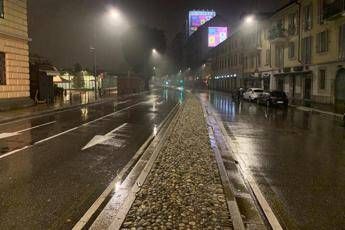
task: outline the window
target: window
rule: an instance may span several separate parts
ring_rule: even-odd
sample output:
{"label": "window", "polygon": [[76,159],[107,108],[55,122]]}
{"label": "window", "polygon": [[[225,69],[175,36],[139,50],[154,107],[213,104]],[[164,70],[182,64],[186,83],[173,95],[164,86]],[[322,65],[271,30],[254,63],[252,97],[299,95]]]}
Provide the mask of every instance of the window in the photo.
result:
{"label": "window", "polygon": [[257,35],[257,47],[262,47],[262,30],[260,30],[262,29],[258,30]]}
{"label": "window", "polygon": [[257,56],[257,67],[261,66],[261,53],[258,53]]}
{"label": "window", "polygon": [[320,69],[319,72],[319,89],[324,90],[326,87],[326,70],[324,69]]}
{"label": "window", "polygon": [[0,18],[4,18],[4,0],[0,0]]}
{"label": "window", "polygon": [[6,75],[5,60],[5,53],[1,52],[0,53],[0,85],[6,85]]}
{"label": "window", "polygon": [[240,55],[240,61],[239,59],[240,65],[243,65],[244,59],[243,54]]}
{"label": "window", "polygon": [[341,60],[345,60],[345,25],[344,23],[341,27],[340,25],[339,32],[339,59]]}
{"label": "window", "polygon": [[295,58],[295,43],[293,42],[289,42],[288,49],[288,56],[290,59]]}
{"label": "window", "polygon": [[288,22],[289,20],[288,31],[289,35],[295,35],[297,31],[296,24],[297,26],[297,13],[293,13],[289,15],[289,18]]}
{"label": "window", "polygon": [[237,61],[238,59],[236,54],[234,57],[234,66],[237,66]]}
{"label": "window", "polygon": [[305,64],[311,64],[312,45],[312,37],[310,36],[302,39],[302,62]]}
{"label": "window", "polygon": [[303,10],[304,20],[304,30],[307,31],[311,30],[312,28],[312,23],[313,25],[312,18],[313,18],[312,11],[312,4],[305,6]]}
{"label": "window", "polygon": [[266,50],[266,65],[270,65],[271,63],[271,52],[268,48],[268,50]]}
{"label": "window", "polygon": [[322,32],[317,34],[317,42],[316,46],[317,45],[316,49],[318,53],[327,52],[328,50],[328,31],[324,31]]}
{"label": "window", "polygon": [[276,67],[281,68],[283,68],[284,64],[284,48],[282,47],[277,46],[276,48],[276,52],[275,61]]}

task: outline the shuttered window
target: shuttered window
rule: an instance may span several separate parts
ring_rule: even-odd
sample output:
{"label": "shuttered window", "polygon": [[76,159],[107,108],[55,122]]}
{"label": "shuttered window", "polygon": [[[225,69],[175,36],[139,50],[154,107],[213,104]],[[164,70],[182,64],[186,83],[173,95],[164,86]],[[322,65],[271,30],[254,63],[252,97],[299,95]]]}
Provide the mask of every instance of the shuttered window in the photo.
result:
{"label": "shuttered window", "polygon": [[313,21],[313,9],[312,4],[305,6],[303,10],[304,19],[303,24],[304,22],[304,30],[307,31],[311,30],[312,29]]}
{"label": "shuttered window", "polygon": [[266,65],[271,65],[271,50],[267,49],[269,50],[266,50]]}
{"label": "shuttered window", "polygon": [[5,53],[1,52],[0,53],[0,85],[5,85],[6,83],[6,76],[5,61]]}
{"label": "shuttered window", "polygon": [[281,68],[285,67],[284,66],[284,47],[278,46],[277,45],[275,52],[276,50],[275,55],[275,63],[276,67]]}
{"label": "shuttered window", "polygon": [[327,52],[328,50],[328,45],[329,41],[328,36],[329,36],[328,31],[324,31],[317,34],[317,45],[316,43],[317,47],[316,48],[318,53]]}
{"label": "shuttered window", "polygon": [[288,56],[290,59],[295,58],[295,43],[293,42],[289,42],[288,47]]}
{"label": "shuttered window", "polygon": [[339,32],[339,59],[341,60],[345,60],[345,25],[344,23],[341,27],[340,25]]}
{"label": "shuttered window", "polygon": [[302,39],[302,62],[305,64],[311,64],[312,45],[312,37],[310,36],[311,37],[306,37]]}

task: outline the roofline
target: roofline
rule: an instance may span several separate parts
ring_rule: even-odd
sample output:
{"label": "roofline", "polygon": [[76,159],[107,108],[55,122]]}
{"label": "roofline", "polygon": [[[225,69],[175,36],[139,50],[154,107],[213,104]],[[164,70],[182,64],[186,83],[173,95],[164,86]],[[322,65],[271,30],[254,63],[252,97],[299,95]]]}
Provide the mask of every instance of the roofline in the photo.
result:
{"label": "roofline", "polygon": [[285,9],[295,4],[298,5],[298,0],[294,0],[292,1],[287,4],[286,4],[283,6],[279,8],[275,11],[274,12],[272,16],[271,17],[275,15]]}

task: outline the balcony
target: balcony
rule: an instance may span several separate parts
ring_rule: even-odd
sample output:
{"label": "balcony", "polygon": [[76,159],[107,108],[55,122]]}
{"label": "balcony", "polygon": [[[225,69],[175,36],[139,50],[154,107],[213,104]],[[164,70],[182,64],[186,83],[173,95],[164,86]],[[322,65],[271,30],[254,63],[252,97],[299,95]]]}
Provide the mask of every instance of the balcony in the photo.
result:
{"label": "balcony", "polygon": [[289,31],[284,28],[283,27],[281,24],[276,24],[278,25],[273,26],[269,32],[269,34],[268,39],[269,39],[271,43],[279,43],[277,44],[287,43],[288,41]]}
{"label": "balcony", "polygon": [[324,20],[334,20],[340,17],[345,16],[345,0],[333,0],[331,3],[325,4],[324,9]]}

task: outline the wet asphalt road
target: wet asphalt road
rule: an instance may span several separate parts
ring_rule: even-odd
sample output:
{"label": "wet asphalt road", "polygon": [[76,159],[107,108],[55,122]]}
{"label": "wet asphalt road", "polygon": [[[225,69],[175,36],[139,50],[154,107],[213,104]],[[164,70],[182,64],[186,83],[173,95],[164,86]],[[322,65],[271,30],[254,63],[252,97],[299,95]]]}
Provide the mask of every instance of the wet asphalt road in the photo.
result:
{"label": "wet asphalt road", "polygon": [[[184,97],[180,92],[165,90],[159,90],[124,101],[107,102],[100,104],[47,115],[41,117],[0,125],[0,229],[70,229],[83,215],[140,147],[152,133],[155,127],[159,125],[171,110]],[[96,135],[101,138],[108,134],[103,142],[82,150]],[[121,104],[115,106],[116,102]]]}
{"label": "wet asphalt road", "polygon": [[201,93],[200,96],[208,100],[222,117],[224,125],[232,138],[238,145],[237,153],[243,160],[258,183],[266,198],[285,229],[345,229],[345,129],[340,121],[336,121],[329,117],[291,109],[268,108],[247,102],[234,102],[227,94],[211,92],[209,93]]}

